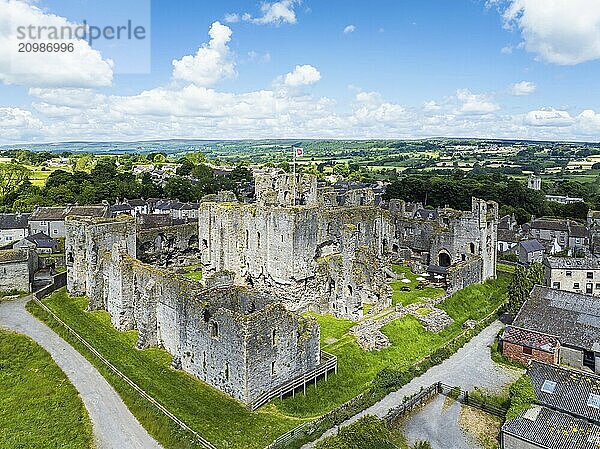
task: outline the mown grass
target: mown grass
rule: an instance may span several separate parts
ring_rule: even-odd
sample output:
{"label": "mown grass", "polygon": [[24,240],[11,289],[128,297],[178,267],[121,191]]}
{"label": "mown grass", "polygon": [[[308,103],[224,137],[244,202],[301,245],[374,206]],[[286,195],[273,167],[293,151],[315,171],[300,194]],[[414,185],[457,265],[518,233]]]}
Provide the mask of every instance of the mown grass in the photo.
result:
{"label": "mown grass", "polygon": [[401,369],[410,366],[457,336],[463,331],[462,326],[467,320],[480,320],[488,315],[505,301],[509,277],[502,275],[497,279],[488,281],[484,284],[470,286],[447,299],[438,306],[445,311],[454,319],[454,323],[440,333],[427,332],[415,317],[408,316],[385,325],[381,330],[389,339],[392,345],[379,351],[364,351],[357,344],[354,336],[348,333],[342,334],[345,328],[352,325],[346,320],[339,320],[330,316],[322,317],[316,316],[321,328],[321,341],[325,342],[330,336],[338,340],[334,343],[322,345],[322,349],[338,357],[338,374],[318,383],[316,388],[312,385],[308,387],[306,396],[300,395],[282,400],[277,399],[272,402],[283,414],[301,417],[318,416],[329,411],[367,389],[377,373],[386,367]]}
{"label": "mown grass", "polygon": [[[141,351],[134,349],[138,336],[136,331],[120,332],[112,327],[108,313],[103,311],[85,312],[86,298],[70,298],[64,289],[60,289],[43,302],[120,370],[154,398],[201,435],[219,448],[251,449],[264,447],[280,435],[301,423],[301,419],[283,416],[271,406],[266,406],[256,412],[251,412],[245,406],[188,374],[170,368],[171,357],[166,351],[154,348]],[[187,434],[182,432],[154,407],[143,399],[63,330],[34,303],[29,303],[28,309],[52,326],[68,341],[94,364],[120,394],[126,404],[150,434],[166,448],[193,448],[198,447]]]}
{"label": "mown grass", "polygon": [[[408,267],[401,265],[394,265],[392,268],[395,273],[400,274],[411,281],[411,284],[404,283],[400,280],[391,282],[390,285],[393,290],[392,301],[393,305],[400,304],[404,305],[404,306],[427,299],[433,299],[441,296],[444,294],[444,290],[440,288],[428,287],[421,289],[416,288],[419,283],[416,279],[420,276],[412,272]],[[403,291],[402,287],[410,289],[409,291]]]}
{"label": "mown grass", "polygon": [[0,329],[0,449],[33,449],[44,448],[87,449],[94,448],[91,423],[84,405],[75,388],[45,350],[29,338],[25,336],[6,331]]}

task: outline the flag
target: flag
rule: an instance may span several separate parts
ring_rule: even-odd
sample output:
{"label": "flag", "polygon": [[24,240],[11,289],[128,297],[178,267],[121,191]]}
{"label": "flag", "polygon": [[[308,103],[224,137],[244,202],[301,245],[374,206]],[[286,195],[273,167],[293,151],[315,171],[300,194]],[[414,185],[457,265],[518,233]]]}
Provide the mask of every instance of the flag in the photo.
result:
{"label": "flag", "polygon": [[299,147],[294,147],[293,149],[295,153],[295,157],[302,157],[304,153],[303,152],[303,148]]}

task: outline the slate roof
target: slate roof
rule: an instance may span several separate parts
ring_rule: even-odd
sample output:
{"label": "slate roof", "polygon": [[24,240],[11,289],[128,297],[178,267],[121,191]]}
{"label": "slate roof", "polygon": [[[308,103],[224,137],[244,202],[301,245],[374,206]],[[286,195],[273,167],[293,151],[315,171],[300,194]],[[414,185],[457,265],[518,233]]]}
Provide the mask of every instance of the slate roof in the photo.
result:
{"label": "slate roof", "polygon": [[587,237],[589,236],[589,232],[586,226],[583,225],[578,223],[572,222],[569,223],[569,227],[570,237],[588,238]]}
{"label": "slate roof", "polygon": [[124,201],[131,206],[134,207],[144,206],[147,205],[146,201],[145,201],[141,199],[128,199]]}
{"label": "slate roof", "polygon": [[58,245],[58,242],[43,232],[40,232],[35,234],[25,237],[25,239],[35,244],[39,248],[53,248]]}
{"label": "slate roof", "polygon": [[15,229],[28,229],[28,221],[31,214],[10,213],[8,214],[0,214],[0,229],[4,230]]}
{"label": "slate roof", "polygon": [[[596,425],[600,425],[600,409],[588,406],[588,400],[591,394],[600,395],[600,376],[586,373],[539,362],[533,360],[528,370],[528,374],[532,381],[536,398],[536,402],[547,407],[569,413],[578,418],[586,419]],[[552,394],[541,390],[545,380],[557,383]]]}
{"label": "slate roof", "polygon": [[590,350],[596,345],[600,345],[600,302],[598,298],[581,294],[548,288],[536,285],[531,292],[530,297],[524,304],[513,322],[514,326],[534,331],[557,336],[561,344]]}
{"label": "slate roof", "polygon": [[546,263],[550,268],[557,269],[572,269],[589,270],[600,269],[600,258],[594,257],[577,258],[565,257],[560,257],[546,256]]}
{"label": "slate roof", "polygon": [[66,206],[64,207],[37,207],[35,211],[30,215],[29,221],[63,221],[68,216],[74,216],[95,217],[102,218],[107,216],[108,208],[107,206]]}
{"label": "slate roof", "polygon": [[[537,406],[525,412],[518,418],[505,422],[502,428],[502,432],[514,435],[527,441],[533,442],[537,447],[549,449],[597,449],[600,441],[600,427],[587,421],[575,418],[568,414],[555,411],[545,407]],[[523,417],[528,415],[530,419]]]}
{"label": "slate roof", "polygon": [[530,253],[538,251],[544,251],[544,248],[539,241],[535,239],[530,239],[532,240],[528,240],[520,242],[520,244],[527,253]]}
{"label": "slate roof", "polygon": [[517,236],[517,232],[513,230],[503,229],[498,229],[497,234],[497,240],[503,242],[512,242],[516,243],[519,242],[519,237]]}
{"label": "slate roof", "polygon": [[556,336],[553,336],[532,331],[513,326],[507,326],[501,338],[504,341],[515,344],[528,347],[547,352],[553,353],[555,349],[559,346],[559,342]]}
{"label": "slate roof", "polygon": [[567,219],[540,218],[539,219],[535,219],[531,222],[530,227],[532,229],[541,229],[548,230],[563,231],[567,232],[569,230],[568,221]]}
{"label": "slate roof", "polygon": [[125,212],[130,211],[132,210],[132,206],[128,204],[117,204],[110,207],[110,209],[111,212]]}

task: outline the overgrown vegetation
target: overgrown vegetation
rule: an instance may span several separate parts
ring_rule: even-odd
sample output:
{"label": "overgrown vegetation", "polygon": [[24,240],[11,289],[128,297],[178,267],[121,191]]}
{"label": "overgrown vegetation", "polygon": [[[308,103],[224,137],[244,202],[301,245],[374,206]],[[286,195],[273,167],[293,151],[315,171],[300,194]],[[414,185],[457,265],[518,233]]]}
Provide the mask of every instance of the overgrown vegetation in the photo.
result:
{"label": "overgrown vegetation", "polygon": [[354,423],[341,428],[338,433],[316,444],[315,449],[399,449],[393,440],[392,433],[384,421],[372,415],[368,415],[361,418]]}
{"label": "overgrown vegetation", "polygon": [[533,404],[535,400],[535,391],[531,380],[529,376],[525,374],[520,378],[511,386],[509,391],[510,395],[510,407],[507,413],[506,418],[507,421],[512,420],[517,418]]}
{"label": "overgrown vegetation", "polygon": [[538,263],[535,263],[526,268],[522,267],[516,267],[510,283],[508,287],[508,300],[507,311],[512,314],[516,315],[529,296],[532,289],[536,284],[543,284],[544,276],[544,268],[542,264]]}
{"label": "overgrown vegetation", "polygon": [[0,330],[0,428],[0,449],[31,448],[89,449],[94,448],[91,422],[83,403],[75,388],[45,350],[26,336]]}

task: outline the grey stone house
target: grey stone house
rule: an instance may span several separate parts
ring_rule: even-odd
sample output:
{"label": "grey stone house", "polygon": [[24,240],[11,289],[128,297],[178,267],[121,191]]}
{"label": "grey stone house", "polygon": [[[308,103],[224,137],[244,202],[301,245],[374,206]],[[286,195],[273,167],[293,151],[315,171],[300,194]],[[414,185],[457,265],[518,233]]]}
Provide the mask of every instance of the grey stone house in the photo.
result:
{"label": "grey stone house", "polygon": [[506,449],[597,449],[600,445],[600,377],[556,366],[538,362],[532,362],[527,373],[533,384],[536,401],[516,418],[505,422],[501,431],[501,448]]}
{"label": "grey stone house", "polygon": [[600,296],[600,258],[590,256],[583,258],[559,257],[549,257],[544,258],[545,273],[545,277],[544,281],[545,285],[552,288],[590,295]]}
{"label": "grey stone house", "polygon": [[59,247],[59,242],[45,234],[40,232],[26,237],[23,239],[13,244],[13,249],[27,249],[35,251],[39,254],[47,254],[58,253]]}
{"label": "grey stone house", "polygon": [[[523,305],[512,325],[538,335],[555,337],[560,342],[558,358],[561,364],[567,365],[582,370],[600,373],[600,301],[595,297],[540,286],[536,285],[531,292],[530,297]],[[528,343],[524,340],[520,346],[527,347]]]}
{"label": "grey stone house", "polygon": [[528,240],[519,242],[517,246],[516,253],[521,264],[528,265],[535,263],[540,263],[543,261],[544,253],[544,248],[539,241],[535,239]]}
{"label": "grey stone house", "polygon": [[32,234],[40,233],[44,233],[53,238],[65,238],[65,218],[69,216],[93,217],[100,218],[109,216],[109,208],[105,205],[97,206],[76,206],[54,207],[42,207],[38,206],[29,218],[29,224]]}
{"label": "grey stone house", "polygon": [[6,214],[0,214],[0,246],[23,239],[30,234],[28,220],[31,214],[11,213]]}
{"label": "grey stone house", "polygon": [[589,248],[589,233],[586,226],[574,220],[542,217],[542,218],[533,219],[529,224],[528,228],[529,236],[542,242],[551,243],[556,241],[563,250],[567,248],[576,249],[587,251]]}
{"label": "grey stone house", "polygon": [[26,292],[31,292],[34,274],[38,266],[38,258],[34,251],[19,249],[20,250],[10,249],[5,250],[0,250],[0,291],[5,292],[15,290]]}

